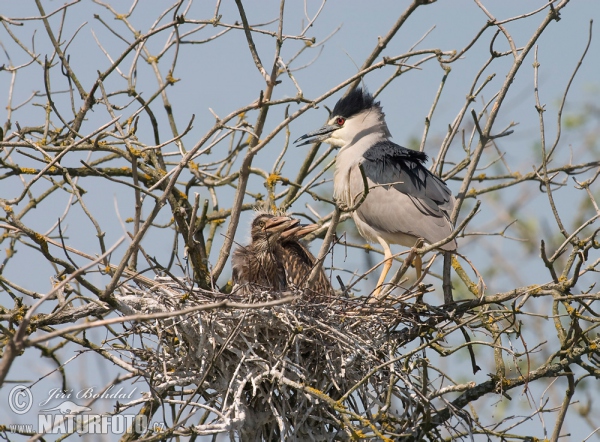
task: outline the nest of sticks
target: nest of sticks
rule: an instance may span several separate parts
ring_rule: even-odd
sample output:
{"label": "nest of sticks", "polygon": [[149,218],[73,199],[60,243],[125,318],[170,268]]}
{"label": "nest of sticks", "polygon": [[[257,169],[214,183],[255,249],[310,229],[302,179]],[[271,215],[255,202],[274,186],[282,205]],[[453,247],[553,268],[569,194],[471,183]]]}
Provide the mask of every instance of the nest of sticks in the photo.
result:
{"label": "nest of sticks", "polygon": [[422,436],[423,423],[431,417],[422,399],[429,387],[422,385],[419,370],[410,362],[420,357],[403,357],[401,351],[406,344],[426,334],[447,318],[443,312],[432,313],[431,309],[391,297],[375,302],[359,298],[339,296],[318,300],[306,300],[301,292],[257,293],[252,298],[187,288],[182,281],[162,277],[154,287],[124,285],[117,297],[120,312],[127,315],[164,313],[160,320],[134,322],[128,331],[130,335],[128,355],[149,384],[148,402],[176,405],[180,419],[170,431],[174,435],[203,435],[225,433],[243,440],[344,440],[359,437]]}

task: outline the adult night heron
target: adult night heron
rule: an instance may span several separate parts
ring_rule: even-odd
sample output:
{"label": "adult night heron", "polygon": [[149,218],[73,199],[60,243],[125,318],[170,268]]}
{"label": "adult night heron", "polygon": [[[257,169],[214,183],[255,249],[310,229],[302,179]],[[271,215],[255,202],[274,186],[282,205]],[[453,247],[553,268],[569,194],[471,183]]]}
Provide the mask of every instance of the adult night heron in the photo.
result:
{"label": "adult night heron", "polygon": [[[284,216],[277,216],[270,213],[259,213],[252,222],[251,229],[251,243],[247,246],[241,246],[234,251],[232,259],[233,283],[243,287],[243,292],[250,293],[253,289],[282,291],[290,287],[305,288],[309,291],[311,297],[332,295],[333,291],[322,267],[311,253],[299,240],[319,227],[314,224],[300,225],[299,220]],[[314,266],[318,266],[316,278],[309,286],[305,287]]]}
{"label": "adult night heron", "polygon": [[[324,142],[340,148],[336,158],[334,177],[334,198],[347,207],[352,207],[363,198],[366,177],[368,192],[361,204],[353,211],[352,215],[360,234],[368,240],[380,243],[384,251],[384,265],[375,290],[377,295],[392,264],[391,244],[398,244],[412,248],[420,237],[430,244],[441,241],[451,234],[453,227],[450,216],[456,200],[443,180],[433,174],[422,165],[427,159],[426,153],[404,148],[390,141],[391,136],[381,107],[368,92],[356,87],[337,102],[326,125],[297,139],[295,143],[302,141],[301,145],[317,142]],[[441,250],[450,251],[457,249],[456,241],[452,240],[441,246]]]}

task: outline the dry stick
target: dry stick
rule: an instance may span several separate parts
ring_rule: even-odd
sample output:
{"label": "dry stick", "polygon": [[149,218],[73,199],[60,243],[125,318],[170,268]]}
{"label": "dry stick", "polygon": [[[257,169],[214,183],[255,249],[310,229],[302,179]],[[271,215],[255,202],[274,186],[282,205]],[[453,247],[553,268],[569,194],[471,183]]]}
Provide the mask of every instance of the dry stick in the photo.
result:
{"label": "dry stick", "polygon": [[[56,264],[62,267],[66,272],[71,273],[77,270],[67,261],[61,259],[50,254],[45,237],[32,229],[24,225],[20,219],[14,216],[14,214],[9,210],[8,214],[9,222],[18,230],[22,232],[32,240],[39,248],[38,250],[46,259],[50,263]],[[101,290],[84,278],[78,276],[78,282],[96,296],[101,296]]]}
{"label": "dry stick", "polygon": [[593,20],[590,20],[588,39],[586,46],[570,78],[563,95],[557,117],[557,131],[556,138],[553,145],[548,153],[546,153],[545,133],[543,116],[544,108],[539,101],[538,76],[538,70],[540,65],[537,60],[537,46],[535,51],[534,72],[534,92],[536,103],[536,109],[538,110],[540,122],[541,145],[542,151],[542,161],[543,181],[546,187],[547,192],[550,205],[559,228],[563,234],[567,239],[555,254],[550,258],[550,262],[554,261],[562,248],[566,246],[566,244],[581,228],[569,236],[561,221],[553,199],[551,187],[551,179],[548,178],[548,170],[547,165],[559,142],[561,135],[561,126],[562,112],[564,107],[569,89],[578,71],[581,66],[591,44],[592,34]]}
{"label": "dry stick", "polygon": [[[414,0],[394,24],[385,37],[379,38],[376,46],[370,55],[368,56],[359,70],[359,72],[367,70],[373,63],[393,38],[399,29],[416,9],[416,8],[425,3],[421,0]],[[310,169],[310,165],[314,159],[317,153],[321,143],[317,143],[312,145],[311,149],[306,157],[306,159],[299,171],[295,181],[297,183],[302,184]],[[292,187],[283,203],[283,207],[288,206],[298,192],[298,188]],[[348,85],[348,92],[358,85],[362,76],[359,76]]]}
{"label": "dry stick", "polygon": [[588,36],[588,40],[585,48],[571,76],[565,89],[557,115],[557,131],[556,138],[553,144],[548,153],[548,158],[551,158],[553,153],[557,146],[559,142],[561,136],[562,126],[562,115],[563,111],[566,101],[568,93],[576,75],[584,60],[586,56],[592,41],[593,20],[590,20]]}
{"label": "dry stick", "polygon": [[[82,160],[79,161],[83,164],[84,168],[74,169],[67,169],[72,176],[89,176],[91,174],[102,177],[108,180],[136,190],[155,200],[159,200],[159,197],[140,186],[135,186],[131,183],[127,181],[117,179],[98,168],[96,168]],[[121,169],[107,168],[103,170],[109,170],[113,172],[115,176],[121,176],[128,177],[130,176],[128,167],[125,172]],[[145,180],[144,180],[147,185],[151,183]],[[87,171],[91,172],[87,173]]]}
{"label": "dry stick", "polygon": [[130,257],[138,248],[140,242],[147,231],[162,208],[166,203],[167,198],[175,184],[175,179],[167,185],[161,198],[157,200],[151,212],[148,216],[146,220],[141,226],[137,235],[133,239],[117,267],[111,280],[102,292],[101,299],[106,300],[111,296],[118,283],[118,282],[126,267]]}
{"label": "dry stick", "polygon": [[121,54],[112,64],[108,69],[101,73],[99,73],[97,79],[92,86],[89,93],[82,96],[85,101],[80,110],[73,123],[72,129],[78,131],[84,120],[86,114],[91,109],[95,102],[94,94],[99,86],[99,82],[104,81],[121,63],[139,44],[147,40],[152,36],[178,24],[174,21],[152,30],[147,33],[136,38]]}
{"label": "dry stick", "polygon": [[[410,65],[406,64],[401,61],[397,64],[397,68],[395,72],[386,79],[373,94],[373,97],[376,97],[398,77],[405,72],[411,69],[421,69],[417,66],[434,57],[430,56],[420,60],[416,63]],[[424,33],[417,41],[410,46],[410,50],[412,50],[424,41],[429,34],[436,28],[433,25],[429,30]],[[402,68],[407,67],[408,69],[403,71]]]}
{"label": "dry stick", "polygon": [[[452,263],[452,252],[448,251],[443,251],[443,266],[442,285],[444,300],[444,304],[450,304],[454,302],[452,291],[451,273]],[[470,351],[472,351],[469,346]]]}
{"label": "dry stick", "polygon": [[[53,167],[57,162],[69,152],[95,135],[103,131],[107,127],[113,124],[120,117],[116,117],[80,140],[61,150],[60,153],[47,163],[45,167],[41,170],[36,175],[27,185],[20,196],[12,199],[13,200],[2,200],[5,204],[10,205],[18,204],[26,195],[32,185],[43,176],[45,175],[47,171]],[[27,146],[30,147],[31,143],[27,141]]]}
{"label": "dry stick", "polygon": [[200,195],[197,193],[195,193],[194,202],[189,226],[188,231],[188,236],[187,241],[188,247],[194,244],[194,235],[196,231],[196,227],[197,215],[199,207],[199,203]]}
{"label": "dry stick", "polygon": [[336,401],[326,394],[314,388],[298,383],[283,376],[278,377],[281,382],[292,387],[326,403],[341,414],[345,424],[348,428],[352,428],[352,426],[347,416],[347,415],[360,422],[364,425],[369,426],[376,436],[378,436],[379,440],[384,440],[384,437],[370,421],[363,416],[353,412],[343,405],[343,401],[347,400],[347,396],[341,399]]}
{"label": "dry stick", "polygon": [[482,10],[488,17],[490,22],[495,26],[497,26],[500,31],[504,34],[510,46],[512,54],[515,59],[517,58],[517,49],[511,36],[507,31],[502,24],[496,21],[495,17],[492,16],[481,3],[480,0],[475,0],[475,2]]}
{"label": "dry stick", "polygon": [[[252,57],[257,68],[263,77],[266,83],[269,84],[272,80],[266,71],[261,61],[255,46],[248,22],[241,0],[235,0],[243,23],[243,27],[249,49]],[[281,35],[278,35],[278,38],[281,38]],[[281,19],[280,21],[280,27],[281,25]]]}
{"label": "dry stick", "polygon": [[[382,260],[366,271],[361,274],[358,278],[350,283],[350,285],[344,288],[344,294],[347,295],[349,291],[357,284],[362,280],[366,278],[378,268],[386,261]],[[397,253],[392,255],[392,259],[395,260],[401,256],[405,254],[410,253],[411,250]],[[381,250],[379,250],[372,248],[365,248],[366,251],[379,253],[383,255],[385,253]],[[374,302],[370,296],[364,299],[370,303]],[[344,246],[347,247],[351,246],[348,242],[343,242]],[[409,259],[409,255],[403,262],[403,265]],[[398,285],[401,281],[399,280],[394,283]],[[387,296],[387,292],[386,295],[382,295],[381,298],[385,298]],[[393,282],[391,282],[386,285],[391,286]],[[356,276],[353,272],[352,276]]]}
{"label": "dry stick", "polygon": [[[190,19],[185,18],[185,23],[205,25],[208,24],[217,27],[222,27],[227,28],[227,31],[234,30],[244,30],[244,26],[237,24],[229,24],[221,22],[214,23],[213,21]],[[263,23],[259,23],[249,26],[249,29],[254,33],[266,35],[272,37],[277,37],[277,32],[259,28],[273,24],[277,19],[275,19]],[[298,35],[282,34],[283,40],[298,40],[310,43],[314,41],[314,37],[306,37]],[[199,43],[209,42],[223,35],[226,31],[222,31],[214,36],[199,41]]]}
{"label": "dry stick", "polygon": [[258,105],[260,110],[254,129],[256,136],[252,136],[249,145],[249,149],[242,163],[237,187],[232,206],[230,220],[222,247],[217,262],[214,266],[212,272],[212,280],[216,281],[224,268],[229,256],[236,230],[238,225],[251,167],[253,159],[256,154],[265,144],[259,140],[263,130],[269,108],[269,106],[263,106],[262,101],[270,101],[276,82],[278,67],[277,61],[282,43],[281,39],[283,19],[283,4],[282,2],[278,39],[276,46],[276,56],[274,61],[271,76],[267,74],[256,51],[252,36],[241,0],[236,0],[236,4],[240,13],[244,27],[246,37],[249,48],[257,68],[266,80],[266,89],[264,95],[261,90],[261,96],[258,101]]}
{"label": "dry stick", "polygon": [[[152,60],[151,65],[154,71],[158,83],[160,87],[163,106],[167,115],[167,119],[172,133],[176,139],[175,143],[183,156],[186,152],[182,141],[178,138],[179,134],[173,111],[173,107],[170,102],[166,91],[166,87],[175,83],[176,80],[173,77],[174,70],[179,50],[179,40],[176,40],[175,51],[173,58],[172,66],[164,80],[158,66],[158,60],[156,57],[152,58],[146,46],[142,47],[148,57],[148,60]],[[178,33],[178,23],[174,27],[176,33]],[[173,20],[177,23],[177,19]]]}
{"label": "dry stick", "polygon": [[575,393],[575,383],[573,374],[570,369],[568,365],[565,368],[568,385],[559,413],[556,419],[554,429],[550,441],[554,442],[558,442],[560,436],[560,432],[565,420],[568,408],[571,403],[571,399]]}
{"label": "dry stick", "polygon": [[[0,385],[2,385],[14,360],[21,352],[25,346],[34,345],[36,342],[28,343],[25,339],[28,327],[34,312],[47,300],[55,294],[71,281],[85,272],[89,268],[100,262],[120,245],[124,238],[121,238],[104,254],[84,266],[79,268],[58,284],[53,289],[40,299],[29,309],[23,318],[17,330],[12,337],[8,339],[0,365]],[[88,324],[83,324],[84,328]]]}
{"label": "dry stick", "polygon": [[71,68],[68,62],[68,59],[61,50],[60,45],[56,39],[53,33],[42,5],[40,0],[35,0],[38,9],[42,15],[42,20],[47,33],[55,50],[61,61],[62,66],[64,67],[68,74],[68,76],[75,84],[81,97],[84,98],[86,97],[86,93]]}
{"label": "dry stick", "polygon": [[[424,343],[411,351],[409,355],[405,354],[392,358],[373,368],[360,380],[353,385],[337,402],[337,403],[341,404],[350,397],[352,393],[369,379],[383,368],[391,365],[404,359],[409,359],[413,355],[421,351],[427,347],[430,343]],[[457,325],[449,332],[446,335],[463,326],[473,319],[469,319],[462,324],[457,323]],[[443,334],[440,333],[437,337],[433,338],[430,342],[440,341],[440,340],[444,339]]]}
{"label": "dry stick", "polygon": [[[388,284],[388,288],[380,292],[380,296],[376,300],[382,300],[389,296],[394,288],[399,284],[401,279],[409,268],[413,261],[417,255],[417,249],[422,246],[423,242],[423,238],[419,238],[413,247],[409,251],[400,268],[392,278]],[[369,300],[369,302],[375,302],[375,300]]]}
{"label": "dry stick", "polygon": [[[77,265],[73,260],[68,253],[64,240],[64,237],[61,225],[61,220],[59,217],[57,225],[58,224],[59,237],[61,241],[63,251],[64,251],[65,255],[68,260],[73,266],[75,268],[77,268]],[[105,253],[105,250],[103,250],[103,253]]]}
{"label": "dry stick", "polygon": [[[512,389],[544,377],[553,377],[558,375],[563,372],[571,363],[579,360],[582,356],[594,352],[587,345],[580,347],[576,347],[557,363],[551,363],[545,364],[537,369],[532,371],[526,376],[520,376],[513,378],[505,378],[502,382],[502,390],[507,391]],[[497,380],[492,379],[470,388],[453,401],[451,402],[449,406],[439,411],[432,421],[432,426],[437,427],[452,417],[451,409],[460,409],[489,393],[497,391],[498,387]],[[590,342],[592,345],[600,343],[599,339]]]}
{"label": "dry stick", "polygon": [[[486,176],[481,181],[508,180],[511,182],[494,185],[480,189],[476,189],[472,188],[469,192],[469,195],[474,197],[501,189],[504,189],[521,183],[525,181],[537,181],[543,183],[543,180],[537,170],[526,174],[517,173],[510,175]],[[594,167],[600,166],[600,160],[574,165],[566,165],[547,170],[549,174],[554,174],[558,172],[564,172],[568,174],[575,173],[580,174]]]}
{"label": "dry stick", "polygon": [[[459,129],[470,104],[493,79],[496,74],[490,74],[476,91],[475,88],[480,77],[495,57],[491,57],[482,67],[477,74],[472,84],[471,88],[463,106],[453,121],[449,126],[448,131],[441,144],[438,155],[434,159],[430,170],[437,171],[438,176],[443,176],[443,169],[445,158],[450,147],[450,145]],[[460,171],[456,169],[454,173],[450,172],[448,176],[453,176]],[[457,168],[461,165],[459,164]]]}
{"label": "dry stick", "polygon": [[305,287],[312,287],[314,284],[322,267],[322,263],[324,260],[335,237],[336,229],[339,222],[342,212],[352,212],[359,208],[365,200],[369,192],[369,187],[366,175],[362,164],[358,166],[361,174],[363,186],[363,190],[358,199],[351,207],[340,208],[337,204],[335,207],[330,224],[311,273],[305,284]]}
{"label": "dry stick", "polygon": [[337,225],[338,225],[342,211],[337,205],[333,212],[329,227],[323,241],[310,275],[305,284],[306,287],[311,287],[315,282],[322,267],[323,262],[335,237]]}
{"label": "dry stick", "polygon": [[440,98],[448,76],[451,71],[450,67],[447,66],[443,68],[445,72],[443,76],[437,92],[428,114],[425,119],[425,126],[420,146],[418,151],[424,152],[425,146],[431,123],[432,118]]}
{"label": "dry stick", "polygon": [[214,303],[201,305],[182,310],[171,311],[148,314],[143,313],[96,321],[70,326],[24,342],[25,347],[41,343],[62,335],[63,334],[117,323],[130,322],[138,322],[159,319],[171,318],[185,315],[199,311],[227,308],[238,309],[258,309],[275,306],[291,302],[298,298],[293,295],[267,302],[250,304],[246,303],[232,302],[227,300]]}
{"label": "dry stick", "polygon": [[[359,71],[363,71],[369,68],[382,51],[383,51],[402,25],[414,11],[419,6],[424,3],[420,0],[414,0],[413,2],[398,19],[385,37],[379,40],[377,46],[364,62]],[[335,234],[335,230],[339,221],[341,213],[340,209],[336,206],[333,215],[331,223],[318,255],[317,262],[321,263],[328,251]],[[352,210],[355,210],[364,200],[368,192],[368,187],[364,173],[361,166],[361,172],[366,189],[363,193],[360,200]],[[314,282],[318,274],[319,266],[314,267],[307,282],[308,287]],[[348,85],[347,93],[358,86],[362,75]],[[321,143],[316,143],[310,153],[310,162],[314,158]],[[300,183],[305,178],[299,174],[296,182]]]}
{"label": "dry stick", "polygon": [[417,254],[423,254],[440,247],[455,239],[458,235],[466,226],[470,221],[476,214],[481,204],[481,201],[477,200],[474,207],[471,211],[453,232],[447,237],[439,241],[417,249]]}
{"label": "dry stick", "polygon": [[[92,223],[96,231],[96,236],[98,239],[101,253],[106,253],[105,236],[105,232],[102,231],[98,222],[94,217],[91,212],[88,208],[84,201],[77,185],[72,179],[67,170],[64,173],[65,180],[72,187],[72,192],[75,196],[81,208],[84,213]],[[104,265],[106,266],[108,264],[108,260],[105,260]]]}
{"label": "dry stick", "polygon": [[[241,172],[249,173],[249,167],[253,155],[260,150],[291,122],[318,103],[324,100],[355,80],[360,78],[370,72],[383,67],[389,63],[408,56],[429,53],[438,53],[442,55],[446,53],[435,49],[426,49],[388,58],[354,75],[301,108],[284,120],[272,130],[270,134],[258,142],[248,154],[243,162],[240,174],[244,191],[238,186],[231,212],[231,217],[236,212],[236,216],[230,224],[229,229],[235,234],[239,220],[240,207],[248,178],[243,177]],[[175,168],[171,172],[171,179],[162,196],[158,199],[154,208],[144,224],[140,228],[140,232],[134,239],[135,243],[139,242],[166,201],[168,194],[176,184],[177,177],[182,172],[190,158],[194,156],[207,140],[227,122],[243,112],[285,102],[295,101],[295,99],[286,99],[269,103],[257,102],[234,111],[216,123],[196,144],[193,149],[186,153]],[[226,264],[233,241],[232,236],[225,236],[226,239],[222,247],[217,264],[213,271],[213,279],[217,279]],[[123,271],[125,265],[121,263],[118,267],[115,276],[106,288],[105,294],[111,293],[116,286],[118,277]],[[136,244],[132,244],[125,254],[123,259],[127,260]]]}
{"label": "dry stick", "polygon": [[[467,348],[469,353],[472,367],[472,371],[474,375],[479,371],[482,369],[477,365],[475,355],[472,344],[471,345],[471,340],[467,332],[464,327],[465,326],[460,326],[460,329],[467,344]],[[459,325],[458,321],[459,320],[455,319],[456,324]]]}
{"label": "dry stick", "polygon": [[537,9],[527,13],[521,14],[517,16],[509,18],[504,20],[491,22],[489,21],[487,22],[491,25],[496,25],[496,24],[500,25],[508,23],[512,21],[515,21],[532,16],[540,12],[544,9],[553,7],[552,3],[557,0],[549,0],[547,3]]}
{"label": "dry stick", "polygon": [[[155,29],[142,36],[137,37],[135,41],[128,46],[107,70],[99,74],[98,79],[92,86],[89,93],[86,94],[81,88],[78,88],[81,96],[84,102],[75,119],[72,126],[67,126],[72,133],[77,133],[81,126],[87,113],[93,106],[95,101],[94,94],[98,87],[98,81],[102,81],[112,73],[132,50],[140,43],[154,35],[177,24],[176,22],[172,22]],[[57,53],[58,53],[64,66],[68,73],[70,78],[78,85],[78,81],[74,73],[70,68],[64,54],[61,56],[62,52],[59,45],[56,41],[48,23],[44,15],[44,24]],[[43,9],[39,1],[40,0],[36,0],[38,7],[43,15]]]}
{"label": "dry stick", "polygon": [[568,236],[565,240],[558,248],[552,256],[548,260],[551,264],[564,252],[567,246],[575,237],[578,234],[586,227],[595,222],[600,217],[600,213],[595,215],[591,218],[579,226],[572,234]]}
{"label": "dry stick", "polygon": [[[151,212],[144,223],[140,228],[138,233],[133,239],[130,245],[116,269],[112,279],[103,292],[103,298],[108,298],[117,285],[119,279],[125,268],[131,254],[136,250],[141,240],[162,208],[166,203],[166,201],[175,185],[178,177],[191,157],[196,153],[211,135],[220,128],[223,123],[219,121],[213,127],[194,147],[194,148],[185,154],[178,165],[173,169],[171,178],[165,187],[160,198],[157,199]],[[239,110],[227,116],[229,120],[239,114]]]}
{"label": "dry stick", "polygon": [[[420,6],[424,4],[428,4],[433,2],[422,1],[424,0],[414,0],[402,14],[383,38],[379,38],[376,46],[370,55],[365,60],[359,71],[363,71],[372,65],[375,60],[387,46],[387,45],[393,38],[401,27],[415,10]],[[358,86],[360,79],[359,78],[349,85],[348,91]]]}
{"label": "dry stick", "polygon": [[[444,303],[448,304],[453,302],[451,277],[452,257],[452,253],[447,251],[443,253],[443,265],[442,286],[444,299]],[[442,80],[437,94],[428,116],[426,119],[426,127],[420,148],[423,152],[430,121],[436,105],[439,98],[448,75],[451,70],[448,68]],[[431,169],[435,171],[437,162],[440,164],[439,172],[440,176],[442,172],[442,168],[449,143],[447,143],[445,149],[443,145],[440,149],[440,154],[436,159]],[[467,103],[460,114],[462,121],[462,116],[466,111],[469,100],[468,98]],[[454,124],[454,129],[450,131],[450,134],[455,133],[458,128],[458,124]],[[487,84],[485,81],[480,89]],[[476,38],[479,38],[480,33]]]}
{"label": "dry stick", "polygon": [[516,58],[500,90],[487,120],[484,128],[480,135],[480,139],[473,155],[460,189],[455,207],[450,220],[455,223],[458,217],[463,202],[466,197],[468,189],[471,183],[484,149],[488,141],[492,138],[491,131],[501,106],[518,71],[529,52],[533,47],[535,43],[547,26],[556,18],[556,14],[567,4],[569,0],[562,0],[559,4],[554,7],[554,11],[546,16],[533,35]]}
{"label": "dry stick", "polygon": [[[126,133],[117,119],[115,125],[125,144],[128,152],[131,158],[131,168],[134,193],[134,238],[139,231],[139,227],[141,216],[142,203],[139,180],[137,156],[133,153],[134,149],[129,139],[130,134]],[[76,195],[83,209],[96,227],[102,248],[104,245],[103,239],[104,233],[100,231],[100,227],[95,220],[87,210],[76,188],[73,188]],[[117,118],[105,90],[103,81],[99,81],[98,84],[103,97],[104,103],[110,116],[114,118]],[[134,251],[131,255],[129,266],[134,272],[137,266],[137,251]]]}
{"label": "dry stick", "polygon": [[[44,87],[48,102],[53,111],[63,124],[64,127],[68,129],[71,134],[75,137],[81,138],[81,136],[78,132],[78,130],[71,126],[62,116],[56,107],[54,102],[52,99],[52,95],[50,85],[50,69],[51,65],[48,61],[47,55],[44,58]],[[71,91],[72,89],[69,81],[69,90]]]}
{"label": "dry stick", "polygon": [[248,311],[244,311],[244,313],[238,322],[236,326],[229,334],[225,341],[220,347],[221,347],[216,354],[212,357],[208,366],[204,369],[204,373],[201,379],[197,382],[197,386],[193,393],[190,396],[188,400],[186,400],[173,422],[180,422],[181,416],[185,407],[188,406],[194,396],[199,393],[202,388],[206,379],[209,375],[212,368],[221,355],[228,347],[231,341],[238,333],[241,327],[244,323],[244,318],[245,320]]}
{"label": "dry stick", "polygon": [[[137,164],[137,158],[135,155],[131,155],[132,175],[133,179],[134,191],[134,209],[133,230],[133,234],[134,238],[139,232],[139,229],[141,221],[142,213],[142,202],[143,202],[139,188],[139,177]],[[129,266],[134,272],[137,268],[138,253],[132,253]]]}
{"label": "dry stick", "polygon": [[[549,178],[547,167],[548,162],[548,158],[546,151],[545,128],[544,123],[543,112],[545,111],[544,106],[541,105],[539,99],[538,76],[538,69],[540,65],[537,60],[537,45],[534,52],[534,95],[536,103],[536,110],[538,110],[540,130],[540,142],[542,153],[542,169],[543,177],[540,177],[545,187],[551,209],[559,229],[565,238],[570,237],[563,224],[554,201],[553,192],[551,186],[552,178]],[[558,134],[560,134],[560,123],[559,125]]]}
{"label": "dry stick", "polygon": [[600,169],[599,167],[593,177],[582,182],[580,182],[574,177],[572,177],[577,186],[574,188],[583,189],[587,192],[590,202],[593,206],[597,214],[600,214],[600,209],[598,205],[595,200],[594,196],[590,189],[590,185],[595,181],[598,176],[600,176]]}

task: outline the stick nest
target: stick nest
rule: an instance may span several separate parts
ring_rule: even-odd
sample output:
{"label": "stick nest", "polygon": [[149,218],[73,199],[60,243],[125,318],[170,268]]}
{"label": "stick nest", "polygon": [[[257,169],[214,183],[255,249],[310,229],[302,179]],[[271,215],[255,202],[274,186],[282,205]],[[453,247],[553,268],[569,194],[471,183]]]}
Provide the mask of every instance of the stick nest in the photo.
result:
{"label": "stick nest", "polygon": [[[401,358],[402,346],[427,332],[435,318],[425,309],[401,302],[396,297],[370,304],[363,298],[333,297],[316,302],[304,299],[301,292],[271,293],[258,291],[251,298],[186,288],[179,281],[165,279],[151,289],[124,285],[118,298],[121,313],[128,314],[175,312],[170,318],[135,323],[129,331],[131,335],[129,355],[150,386],[149,400],[163,404],[175,404],[181,417],[191,416],[170,429],[173,434],[208,434],[225,433],[248,440],[343,440],[355,437],[389,437],[418,434],[427,413],[418,397],[423,393],[409,360]],[[222,302],[242,303],[247,306],[214,306]],[[188,309],[203,309],[182,314]]]}

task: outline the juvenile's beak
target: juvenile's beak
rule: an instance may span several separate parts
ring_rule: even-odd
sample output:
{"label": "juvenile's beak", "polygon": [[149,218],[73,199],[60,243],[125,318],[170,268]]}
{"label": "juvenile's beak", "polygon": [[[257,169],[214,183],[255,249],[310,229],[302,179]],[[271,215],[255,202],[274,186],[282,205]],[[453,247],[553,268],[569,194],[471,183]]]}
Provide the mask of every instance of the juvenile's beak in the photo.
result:
{"label": "juvenile's beak", "polygon": [[306,225],[297,225],[290,228],[286,230],[280,235],[283,240],[296,239],[294,240],[300,239],[312,232],[316,230],[320,227],[318,224],[310,224]]}
{"label": "juvenile's beak", "polygon": [[265,222],[264,230],[271,234],[275,234],[279,235],[283,232],[290,228],[294,227],[295,225],[299,224],[299,220],[288,217],[282,216],[277,216],[272,218],[271,218]]}
{"label": "juvenile's beak", "polygon": [[334,131],[340,127],[333,125],[326,125],[321,128],[315,131],[306,134],[298,138],[294,143],[295,144],[303,140],[307,140],[297,145],[298,146],[306,145],[317,142],[321,142],[329,138],[329,134]]}

